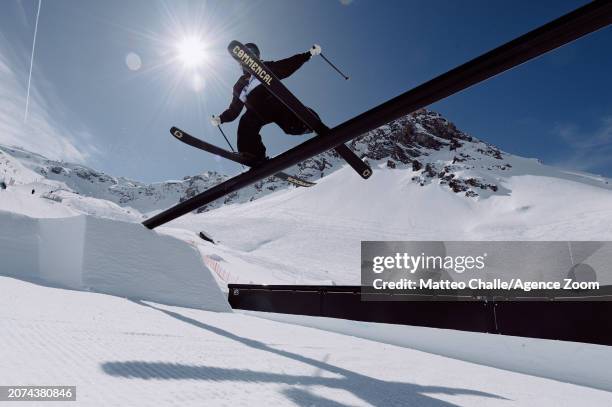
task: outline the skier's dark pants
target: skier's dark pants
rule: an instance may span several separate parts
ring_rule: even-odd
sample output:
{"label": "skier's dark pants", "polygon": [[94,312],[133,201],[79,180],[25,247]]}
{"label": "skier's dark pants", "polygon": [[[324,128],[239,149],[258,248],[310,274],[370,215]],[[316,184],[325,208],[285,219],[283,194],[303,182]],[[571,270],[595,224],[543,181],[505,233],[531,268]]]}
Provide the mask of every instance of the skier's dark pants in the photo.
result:
{"label": "skier's dark pants", "polygon": [[[262,127],[270,123],[274,123],[281,127],[285,133],[293,135],[300,135],[312,132],[306,125],[285,106],[272,95],[251,98],[251,94],[247,103],[247,109],[240,120],[237,133],[237,143],[239,152],[251,153],[257,157],[262,158],[266,156],[266,148],[259,133]],[[258,87],[253,93],[260,94]],[[258,103],[248,103],[252,101]]]}
{"label": "skier's dark pants", "polygon": [[263,126],[270,123],[269,121],[264,121],[261,117],[253,111],[248,109],[240,118],[237,135],[237,146],[239,152],[250,153],[257,157],[266,157],[266,148],[262,141],[262,137],[259,133]]}

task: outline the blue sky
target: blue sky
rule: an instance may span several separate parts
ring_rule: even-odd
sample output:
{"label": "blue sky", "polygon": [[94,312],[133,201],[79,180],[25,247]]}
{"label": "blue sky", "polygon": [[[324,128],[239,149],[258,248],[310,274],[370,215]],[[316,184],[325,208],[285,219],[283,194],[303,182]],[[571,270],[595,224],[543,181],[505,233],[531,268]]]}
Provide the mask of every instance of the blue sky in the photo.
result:
{"label": "blue sky", "polygon": [[[0,85],[5,93],[0,101],[0,143],[19,144],[43,154],[78,161],[113,174],[144,181],[177,179],[209,169],[233,174],[240,168],[175,141],[167,131],[174,124],[223,147],[225,142],[207,119],[223,111],[231,99],[231,87],[241,72],[224,48],[233,39],[259,43],[264,59],[279,59],[307,49],[314,43],[322,44],[324,53],[352,76],[345,82],[320,59],[313,59],[285,83],[307,105],[316,109],[329,127],[337,124],[585,3],[571,0],[513,1],[393,0],[300,0],[220,1],[90,0],[42,0],[32,80],[32,99],[28,121],[24,125],[25,90],[38,0],[5,0],[0,3]],[[538,158],[549,164],[612,176],[612,52],[612,31],[609,27],[504,74],[431,106],[469,133],[514,154]],[[175,45],[181,38],[197,34],[207,43],[207,60],[197,70],[187,69],[175,59]],[[303,141],[303,137],[285,136],[272,124],[262,131],[271,156]],[[234,145],[236,123],[223,125]],[[125,58],[132,52],[141,62],[129,68]]]}

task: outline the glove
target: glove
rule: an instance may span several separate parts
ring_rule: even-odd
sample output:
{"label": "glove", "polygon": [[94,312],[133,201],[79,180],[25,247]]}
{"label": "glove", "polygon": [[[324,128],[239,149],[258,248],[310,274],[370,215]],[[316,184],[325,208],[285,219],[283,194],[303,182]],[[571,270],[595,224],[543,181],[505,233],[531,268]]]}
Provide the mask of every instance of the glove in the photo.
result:
{"label": "glove", "polygon": [[312,56],[316,56],[321,54],[322,50],[320,45],[316,44],[314,44],[310,49],[309,51],[311,55]]}
{"label": "glove", "polygon": [[217,127],[221,124],[221,120],[219,116],[215,116],[213,115],[210,120],[211,125],[215,127]]}

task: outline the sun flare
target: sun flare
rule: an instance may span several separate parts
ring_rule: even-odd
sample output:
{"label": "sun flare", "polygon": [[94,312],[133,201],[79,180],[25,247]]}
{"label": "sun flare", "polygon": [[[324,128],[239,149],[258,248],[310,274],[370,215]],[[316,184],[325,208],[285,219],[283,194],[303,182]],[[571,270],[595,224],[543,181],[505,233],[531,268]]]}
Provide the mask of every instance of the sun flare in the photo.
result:
{"label": "sun flare", "polygon": [[198,67],[205,60],[206,54],[206,48],[204,42],[200,38],[193,36],[195,37],[187,37],[178,42],[177,47],[176,45],[179,60],[181,60],[185,67],[191,68]]}

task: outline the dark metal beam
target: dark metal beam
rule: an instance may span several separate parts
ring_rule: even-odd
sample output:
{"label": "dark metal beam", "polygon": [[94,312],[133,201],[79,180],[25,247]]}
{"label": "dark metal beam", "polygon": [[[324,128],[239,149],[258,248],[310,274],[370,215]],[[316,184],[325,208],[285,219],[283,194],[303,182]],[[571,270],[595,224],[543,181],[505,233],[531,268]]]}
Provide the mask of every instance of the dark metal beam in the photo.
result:
{"label": "dark metal beam", "polygon": [[145,226],[152,229],[226,195],[274,174],[313,156],[324,152],[391,121],[408,114],[483,81],[606,26],[612,23],[612,2],[607,0],[599,0],[590,3],[517,38],[386,102],[333,128],[327,136],[313,138],[277,156],[258,167],[238,175],[143,222]]}

